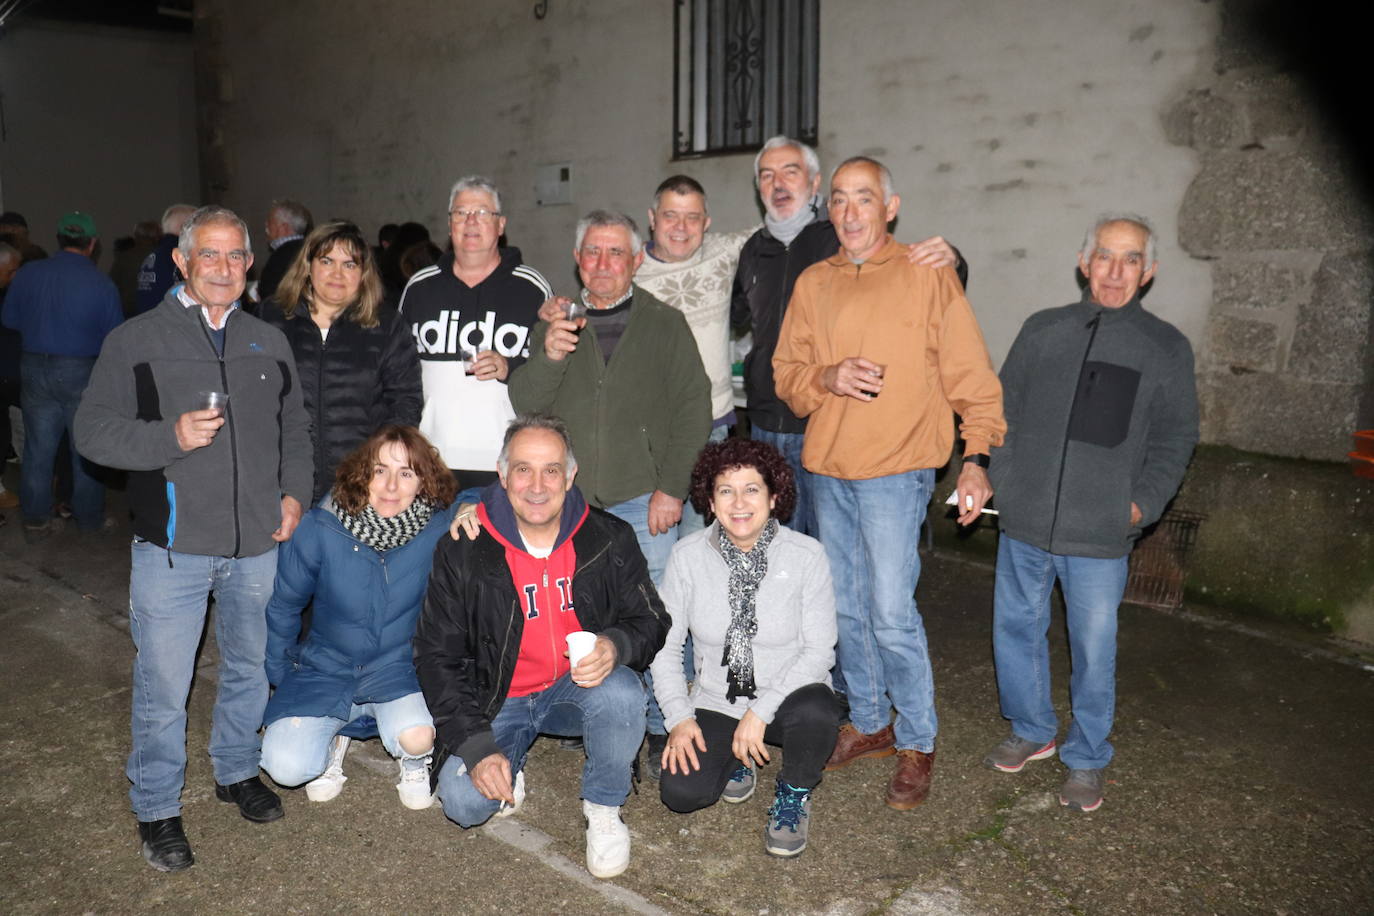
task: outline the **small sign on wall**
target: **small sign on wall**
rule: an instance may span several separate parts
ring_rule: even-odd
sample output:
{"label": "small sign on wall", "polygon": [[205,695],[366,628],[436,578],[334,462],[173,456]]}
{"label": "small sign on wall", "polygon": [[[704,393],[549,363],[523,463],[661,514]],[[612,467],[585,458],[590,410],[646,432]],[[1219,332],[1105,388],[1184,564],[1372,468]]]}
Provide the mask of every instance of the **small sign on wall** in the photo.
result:
{"label": "small sign on wall", "polygon": [[536,165],[535,180],[535,197],[537,206],[563,205],[570,204],[572,199],[571,186],[571,162]]}

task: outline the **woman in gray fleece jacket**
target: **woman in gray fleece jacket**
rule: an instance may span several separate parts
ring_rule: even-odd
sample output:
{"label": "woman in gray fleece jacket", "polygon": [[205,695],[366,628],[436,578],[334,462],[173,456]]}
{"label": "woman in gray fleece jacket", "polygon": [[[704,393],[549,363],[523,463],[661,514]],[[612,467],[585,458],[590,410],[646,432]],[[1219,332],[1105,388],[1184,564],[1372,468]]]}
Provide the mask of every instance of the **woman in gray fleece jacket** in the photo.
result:
{"label": "woman in gray fleece jacket", "polygon": [[[695,508],[714,523],[678,542],[668,563],[661,592],[673,622],[665,644],[651,665],[655,692],[670,734],[662,758],[661,798],[669,808],[682,814],[711,805],[718,799],[737,804],[753,795],[757,768],[771,761],[768,745],[782,746],[783,758],[764,836],[766,851],[777,856],[796,856],[806,847],[811,796],[836,739],[839,712],[828,678],[835,659],[836,627],[833,588],[824,550],[818,541],[778,525],[790,517],[796,495],[792,473],[777,449],[761,442],[731,438],[705,447],[693,468],[690,497]],[[683,653],[689,634],[693,645],[695,679],[689,691],[683,668]]]}

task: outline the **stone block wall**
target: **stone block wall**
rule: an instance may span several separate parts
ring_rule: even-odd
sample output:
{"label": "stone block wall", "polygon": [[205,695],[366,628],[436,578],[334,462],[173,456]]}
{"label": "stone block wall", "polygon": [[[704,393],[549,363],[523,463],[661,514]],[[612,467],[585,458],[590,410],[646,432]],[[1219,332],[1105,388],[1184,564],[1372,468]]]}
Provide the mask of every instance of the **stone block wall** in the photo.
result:
{"label": "stone block wall", "polygon": [[1204,441],[1270,454],[1341,461],[1349,449],[1351,431],[1374,424],[1374,415],[1362,404],[1370,379],[1371,297],[1374,293],[1374,219],[1356,170],[1307,83],[1252,33],[1247,16],[1255,7],[1240,0],[1232,0],[1224,10],[1213,67],[1165,108],[1164,127],[1170,141],[1197,151],[1200,169],[1185,194],[1179,217],[1179,241],[1185,252],[1211,263],[1214,295],[1205,341],[1198,360]]}

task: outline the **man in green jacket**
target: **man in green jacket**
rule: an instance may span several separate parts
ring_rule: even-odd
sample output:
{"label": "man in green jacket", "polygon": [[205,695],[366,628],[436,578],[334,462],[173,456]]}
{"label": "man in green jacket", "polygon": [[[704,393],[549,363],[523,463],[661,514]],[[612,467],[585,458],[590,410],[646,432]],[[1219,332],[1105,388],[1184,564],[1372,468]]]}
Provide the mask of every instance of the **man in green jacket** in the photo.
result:
{"label": "man in green jacket", "polygon": [[579,461],[579,485],[590,503],[631,523],[655,584],[659,582],[674,543],[695,457],[707,439],[711,425],[710,388],[695,342],[684,316],[631,282],[644,256],[641,236],[631,217],[596,209],[578,222],[574,253],[583,287],[576,299],[557,297],[552,302],[566,317],[538,323],[532,332],[529,361],[510,376],[509,394],[517,412],[543,412],[559,416],[568,424]]}

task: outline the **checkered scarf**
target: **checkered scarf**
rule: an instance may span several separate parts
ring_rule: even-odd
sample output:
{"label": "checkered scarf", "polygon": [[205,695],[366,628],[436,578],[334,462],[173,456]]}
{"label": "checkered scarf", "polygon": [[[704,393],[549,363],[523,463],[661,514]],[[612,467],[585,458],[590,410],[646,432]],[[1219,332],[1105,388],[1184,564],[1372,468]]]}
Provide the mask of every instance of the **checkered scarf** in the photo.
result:
{"label": "checkered scarf", "polygon": [[382,518],[370,504],[366,505],[360,513],[352,514],[336,504],[335,513],[346,530],[361,542],[381,553],[404,545],[421,532],[431,519],[434,509],[433,504],[417,497],[406,510],[390,518]]}
{"label": "checkered scarf", "polygon": [[719,547],[729,570],[728,596],[732,617],[726,632],[722,664],[727,667],[728,687],[727,698],[732,704],[737,696],[755,699],[754,664],[752,641],[758,631],[755,602],[757,590],[767,572],[767,549],[778,528],[778,521],[770,518],[752,548],[746,552],[737,547],[721,525],[719,531]]}

